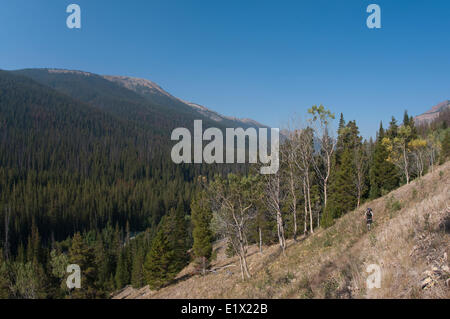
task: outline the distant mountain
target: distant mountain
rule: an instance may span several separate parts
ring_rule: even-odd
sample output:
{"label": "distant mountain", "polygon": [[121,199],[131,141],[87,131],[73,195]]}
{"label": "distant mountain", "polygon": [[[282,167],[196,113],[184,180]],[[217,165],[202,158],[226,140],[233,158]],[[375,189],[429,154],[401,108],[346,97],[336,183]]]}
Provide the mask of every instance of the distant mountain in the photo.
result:
{"label": "distant mountain", "polygon": [[164,90],[157,84],[149,80],[138,78],[119,76],[104,76],[105,79],[112,81],[149,99],[154,101],[156,97],[160,99],[163,97],[170,99],[172,102],[181,103],[188,106],[195,111],[203,116],[228,127],[241,127],[245,128],[252,127],[259,128],[267,126],[254,120],[245,118],[243,119],[222,115],[204,106],[194,103],[185,101],[174,96]]}
{"label": "distant mountain", "polygon": [[15,251],[30,235],[30,225],[36,224],[42,243],[63,240],[77,232],[102,229],[109,225],[119,225],[123,228],[127,225],[136,230],[155,229],[164,215],[173,208],[185,209],[185,203],[190,203],[196,177],[247,171],[247,165],[241,164],[213,165],[177,165],[170,160],[171,147],[174,142],[170,140],[171,129],[175,127],[191,127],[194,119],[204,118],[204,128],[208,125],[223,128],[215,122],[199,114],[189,106],[179,102],[168,103],[168,97],[161,93],[160,105],[133,91],[97,75],[84,71],[43,70],[0,71],[0,207],[11,202],[11,225],[19,225],[10,230],[9,241],[11,251]]}
{"label": "distant mountain", "polygon": [[439,117],[440,114],[445,111],[450,109],[450,100],[449,100],[442,102],[433,107],[428,111],[414,118],[415,123],[419,125],[422,124],[428,123],[434,120]]}
{"label": "distant mountain", "polygon": [[[27,70],[14,71],[14,73],[30,78],[43,85],[51,88],[59,92],[134,124],[136,127],[140,127],[157,135],[163,135],[167,137],[173,128],[180,127],[192,127],[194,119],[198,119],[199,115],[188,106],[180,102],[175,101],[162,94],[153,94],[151,97],[142,95],[119,84],[106,79],[102,76],[96,74],[78,71],[47,69],[25,69]],[[211,120],[204,126],[209,126],[216,125]],[[204,119],[208,122],[207,118]]]}
{"label": "distant mountain", "polygon": [[189,127],[195,119],[203,119],[205,127],[216,126],[220,128],[231,127],[241,127],[245,128],[252,127],[258,128],[267,126],[251,119],[241,119],[222,115],[201,105],[185,101],[172,95],[155,83],[149,80],[124,76],[105,76],[83,71],[59,69],[25,69],[16,71],[14,73],[26,76],[40,83],[72,97],[123,117],[134,120],[140,124],[157,131],[166,131],[179,126]]}

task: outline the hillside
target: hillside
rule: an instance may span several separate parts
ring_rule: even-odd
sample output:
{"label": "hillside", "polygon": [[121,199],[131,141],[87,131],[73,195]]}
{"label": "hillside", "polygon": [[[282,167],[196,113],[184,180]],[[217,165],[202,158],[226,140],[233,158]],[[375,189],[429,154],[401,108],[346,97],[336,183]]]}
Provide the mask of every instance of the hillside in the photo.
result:
{"label": "hillside", "polygon": [[414,120],[417,125],[419,125],[429,123],[436,119],[444,112],[450,110],[450,100],[449,100],[442,102],[431,108],[431,109],[424,113],[415,117]]}
{"label": "hillside", "polygon": [[[97,228],[102,229],[109,225],[120,225],[123,229],[128,222],[134,232],[155,228],[164,214],[172,207],[190,201],[190,184],[197,174],[207,175],[220,170],[204,166],[178,166],[169,161],[171,143],[167,143],[170,126],[185,123],[186,119],[182,113],[178,119],[163,112],[159,118],[149,111],[152,122],[140,121],[137,108],[153,107],[146,102],[138,103],[140,98],[134,93],[93,75],[75,74],[71,77],[54,79],[55,88],[47,86],[17,72],[0,71],[0,200],[2,221],[5,208],[11,211],[11,225],[16,225],[9,230],[9,245],[14,254],[27,239],[33,224],[37,227],[44,246],[52,240],[63,240],[79,231],[87,231]],[[119,110],[107,111],[117,106],[136,110],[136,123],[131,115],[122,117]],[[0,231],[3,237],[5,226],[1,222]],[[222,167],[226,173],[231,167]],[[61,87],[67,88],[71,92],[65,92]],[[37,77],[43,71],[35,71]],[[108,100],[113,100],[118,104],[111,104]]]}
{"label": "hillside", "polygon": [[[138,290],[128,287],[116,294],[113,298],[302,298],[450,298],[450,277],[448,256],[450,252],[450,162],[447,162],[422,178],[415,180],[409,185],[405,185],[383,197],[365,204],[356,211],[349,213],[337,221],[335,225],[297,242],[289,241],[286,257],[282,256],[277,245],[265,247],[261,255],[256,246],[249,247],[250,256],[248,260],[253,277],[245,282],[241,280],[237,260],[233,258],[226,258],[224,251],[224,242],[216,243],[217,259],[213,262],[212,271],[204,277],[194,273],[192,264],[180,273],[176,283],[157,291],[151,291],[146,287]],[[366,267],[370,264],[378,264],[382,269],[381,289],[366,290]],[[366,231],[362,212],[367,207],[371,207],[375,213],[374,228],[370,233]]]}
{"label": "hillside", "polygon": [[[196,176],[211,176],[232,171],[245,172],[246,165],[177,165],[170,160],[171,141],[170,134],[172,128],[182,126],[189,127],[198,117],[189,105],[179,108],[173,104],[159,105],[132,91],[94,74],[76,71],[46,70],[30,70],[11,72],[0,70],[0,221],[0,297],[23,298],[60,298],[64,296],[51,269],[52,258],[67,258],[72,244],[82,235],[90,238],[85,257],[95,271],[89,283],[96,288],[85,293],[83,298],[99,298],[114,290],[114,286],[123,287],[129,282],[122,283],[116,274],[126,250],[130,248],[121,244],[135,233],[146,232],[145,240],[132,242],[145,252],[163,216],[174,209],[188,215],[192,195],[195,191]],[[16,268],[7,268],[6,263],[13,263],[19,267],[31,263],[41,269],[30,274],[29,289],[11,288],[20,286]],[[204,126],[217,124],[205,117]]]}
{"label": "hillside", "polygon": [[105,76],[83,71],[56,69],[25,69],[14,71],[15,73],[29,77],[38,82],[77,99],[122,117],[132,120],[145,127],[158,133],[166,133],[177,127],[190,127],[195,119],[203,119],[205,126],[223,127],[268,127],[250,119],[240,119],[222,115],[203,106],[184,101],[172,95],[151,80],[122,76]]}

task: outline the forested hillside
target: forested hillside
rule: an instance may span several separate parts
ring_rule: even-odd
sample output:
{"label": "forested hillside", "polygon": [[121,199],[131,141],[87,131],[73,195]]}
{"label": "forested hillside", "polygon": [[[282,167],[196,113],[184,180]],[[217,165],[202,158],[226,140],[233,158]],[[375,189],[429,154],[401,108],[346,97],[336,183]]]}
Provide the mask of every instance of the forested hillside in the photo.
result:
{"label": "forested hillside", "polygon": [[[181,219],[188,218],[191,194],[196,191],[195,176],[245,169],[231,166],[174,165],[170,159],[170,128],[190,120],[182,116],[178,119],[170,112],[155,113],[153,107],[146,102],[139,104],[134,93],[114,88],[108,91],[109,81],[99,79],[106,87],[81,81],[78,87],[73,82],[69,85],[77,94],[72,97],[37,83],[26,77],[0,71],[0,130],[1,134],[0,169],[0,227],[3,258],[8,262],[2,269],[2,278],[8,281],[11,288],[2,291],[11,297],[60,297],[65,295],[55,283],[61,281],[56,272],[65,275],[64,267],[56,271],[51,266],[61,258],[76,258],[69,250],[74,244],[71,237],[82,232],[87,256],[93,252],[99,258],[94,262],[91,257],[86,257],[95,271],[91,278],[94,288],[82,296],[99,297],[123,284],[115,279],[123,244],[136,233],[147,231],[146,241],[151,239],[162,217],[173,208],[182,212]],[[146,112],[147,118],[139,114],[140,108]],[[184,236],[189,239],[187,228]]]}
{"label": "forested hillside", "polygon": [[[241,279],[238,256],[227,256],[225,240],[215,242],[213,246],[214,257],[209,270],[204,274],[197,270],[195,262],[184,269],[172,284],[158,290],[152,289],[148,286],[138,289],[129,286],[113,295],[115,299],[194,299],[211,298],[264,299],[269,298],[282,299],[286,298],[301,299],[335,298],[339,299],[384,298],[407,299],[430,298],[448,299],[450,295],[450,266],[448,258],[450,251],[450,209],[448,205],[450,198],[450,162],[446,162],[425,176],[399,188],[380,198],[363,204],[360,208],[345,215],[331,227],[319,230],[312,236],[302,236],[296,241],[288,238],[285,256],[281,252],[279,244],[263,245],[261,250],[257,244],[248,245],[248,262],[252,277],[244,281]],[[370,275],[375,274],[370,265],[378,265],[380,270],[380,285],[371,289],[367,284]],[[364,210],[370,206],[375,214],[373,228],[369,232],[365,225]]]}
{"label": "forested hillside", "polygon": [[[139,288],[148,285],[154,290],[170,285],[184,267],[193,260],[197,273],[207,273],[215,256],[211,245],[221,238],[226,244],[228,256],[237,256],[241,280],[249,280],[254,274],[247,261],[250,246],[278,243],[280,254],[286,254],[288,240],[304,238],[333,225],[349,212],[422,176],[449,159],[450,132],[447,114],[419,128],[406,111],[402,124],[393,119],[385,129],[381,124],[375,140],[362,140],[355,120],[347,121],[341,113],[337,133],[333,135],[331,123],[336,116],[322,106],[313,106],[305,116],[308,120],[306,126],[289,128],[280,150],[281,167],[277,174],[263,176],[256,174],[258,167],[242,165],[175,165],[170,158],[170,131],[177,126],[191,127],[194,119],[203,119],[206,126],[221,126],[182,103],[165,96],[152,99],[97,75],[76,71],[25,70],[16,72],[0,72],[0,297],[23,298],[104,298],[127,285]],[[79,264],[84,279],[81,289],[70,290],[65,286],[67,264]]]}

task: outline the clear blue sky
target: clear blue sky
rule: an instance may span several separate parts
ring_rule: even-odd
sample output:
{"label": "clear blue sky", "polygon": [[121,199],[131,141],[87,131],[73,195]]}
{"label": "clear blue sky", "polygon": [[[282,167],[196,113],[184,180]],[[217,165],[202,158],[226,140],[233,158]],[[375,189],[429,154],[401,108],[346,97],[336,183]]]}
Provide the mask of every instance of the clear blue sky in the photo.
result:
{"label": "clear blue sky", "polygon": [[[175,96],[204,105],[226,115],[251,118],[275,127],[283,123],[293,114],[304,115],[310,105],[322,103],[336,113],[343,112],[346,120],[356,119],[364,136],[374,135],[381,119],[385,124],[393,115],[400,119],[406,108],[414,116],[443,100],[450,99],[450,1],[446,0],[344,0],[273,1],[255,0],[146,0],[116,1],[94,0],[0,0],[0,68],[7,70],[32,67],[52,67],[85,70],[96,73],[142,77],[155,81]],[[80,4],[82,11],[82,30],[69,30],[66,26],[66,6],[71,3]],[[371,3],[380,4],[382,11],[382,30],[369,30],[366,26],[366,7]]]}

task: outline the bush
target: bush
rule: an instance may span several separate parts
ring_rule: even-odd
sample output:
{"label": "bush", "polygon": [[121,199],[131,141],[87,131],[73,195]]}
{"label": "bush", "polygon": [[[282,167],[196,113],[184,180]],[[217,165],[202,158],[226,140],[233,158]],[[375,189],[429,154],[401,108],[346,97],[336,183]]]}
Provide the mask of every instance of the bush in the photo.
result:
{"label": "bush", "polygon": [[335,278],[330,278],[323,284],[324,296],[325,299],[335,298],[337,289],[338,289],[339,285]]}
{"label": "bush", "polygon": [[396,197],[393,196],[391,196],[387,199],[385,208],[390,214],[390,218],[392,218],[394,213],[400,210],[401,210],[402,206],[401,202],[394,198]]}

